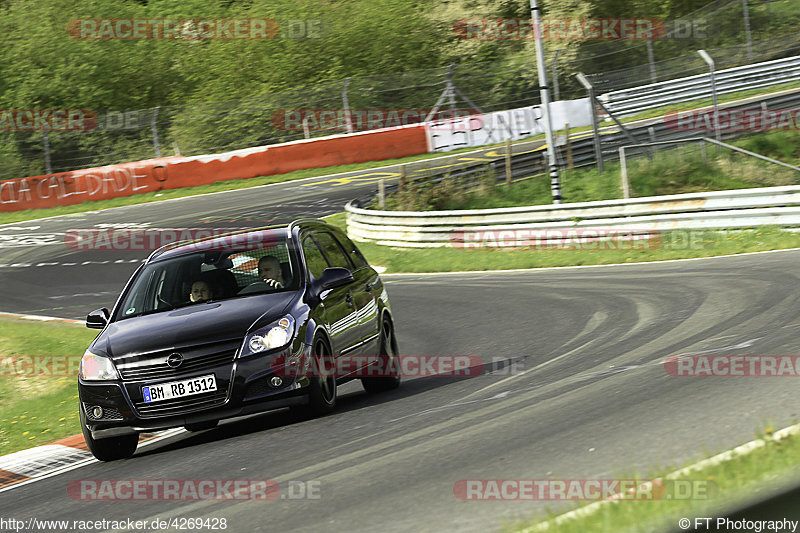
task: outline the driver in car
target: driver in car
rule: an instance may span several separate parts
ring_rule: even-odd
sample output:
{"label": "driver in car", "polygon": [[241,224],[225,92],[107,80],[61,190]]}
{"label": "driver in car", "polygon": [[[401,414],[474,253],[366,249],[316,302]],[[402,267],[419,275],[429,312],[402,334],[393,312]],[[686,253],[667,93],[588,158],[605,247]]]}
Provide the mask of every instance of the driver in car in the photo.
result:
{"label": "driver in car", "polygon": [[261,258],[258,263],[258,275],[260,279],[272,288],[284,288],[286,282],[285,282],[279,260],[275,256],[268,255]]}

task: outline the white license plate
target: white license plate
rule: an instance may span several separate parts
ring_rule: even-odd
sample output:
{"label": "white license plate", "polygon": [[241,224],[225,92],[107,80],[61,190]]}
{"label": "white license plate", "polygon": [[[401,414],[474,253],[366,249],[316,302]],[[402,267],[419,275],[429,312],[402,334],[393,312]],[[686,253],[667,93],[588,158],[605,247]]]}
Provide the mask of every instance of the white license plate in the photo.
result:
{"label": "white license plate", "polygon": [[214,375],[208,375],[179,381],[169,382],[157,385],[143,386],[142,390],[145,403],[148,403],[200,394],[217,390]]}

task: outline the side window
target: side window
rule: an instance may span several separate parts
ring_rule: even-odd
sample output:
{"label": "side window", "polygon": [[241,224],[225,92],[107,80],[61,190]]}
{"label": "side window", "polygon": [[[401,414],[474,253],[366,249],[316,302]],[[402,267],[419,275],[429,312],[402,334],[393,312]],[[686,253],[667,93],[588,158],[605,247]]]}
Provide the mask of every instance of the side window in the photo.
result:
{"label": "side window", "polygon": [[314,233],[313,237],[328,260],[329,266],[334,267],[340,267],[350,269],[354,269],[341,247],[336,241],[330,233]]}
{"label": "side window", "polygon": [[322,253],[313,239],[309,235],[303,239],[303,251],[309,272],[314,278],[320,278],[323,271],[328,265]]}
{"label": "side window", "polygon": [[369,266],[369,264],[355,245],[342,231],[335,231],[334,235],[341,246],[357,270]]}

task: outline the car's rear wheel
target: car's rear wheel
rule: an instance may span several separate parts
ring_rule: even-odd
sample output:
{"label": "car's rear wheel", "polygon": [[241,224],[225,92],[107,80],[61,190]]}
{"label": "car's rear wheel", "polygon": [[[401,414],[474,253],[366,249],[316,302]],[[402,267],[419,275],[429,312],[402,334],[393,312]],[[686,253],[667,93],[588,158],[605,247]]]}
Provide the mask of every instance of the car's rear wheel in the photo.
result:
{"label": "car's rear wheel", "polygon": [[101,439],[94,439],[86,424],[86,418],[82,406],[79,404],[80,421],[84,438],[89,450],[98,460],[107,462],[132,457],[138,445],[138,434],[133,434]]}
{"label": "car's rear wheel", "polygon": [[397,344],[392,323],[388,317],[383,317],[379,346],[380,367],[384,375],[377,377],[368,377],[362,378],[362,384],[365,390],[370,393],[379,393],[397,388],[400,384],[401,380]]}

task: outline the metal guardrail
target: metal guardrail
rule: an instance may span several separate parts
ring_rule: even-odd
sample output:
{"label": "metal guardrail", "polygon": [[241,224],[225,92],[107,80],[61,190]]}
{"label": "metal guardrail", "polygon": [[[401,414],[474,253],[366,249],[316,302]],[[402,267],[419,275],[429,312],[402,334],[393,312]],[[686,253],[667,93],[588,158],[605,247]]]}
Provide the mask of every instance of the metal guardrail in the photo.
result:
{"label": "metal guardrail", "polygon": [[[709,74],[701,74],[602,94],[598,97],[612,113],[623,116],[668,105],[711,97]],[[797,80],[800,76],[800,55],[776,60],[722,70],[716,72],[716,94],[724,94],[770,86]]]}
{"label": "metal guardrail", "polygon": [[[385,245],[417,247],[449,245],[455,233],[473,226],[498,230],[521,229],[566,229],[582,227],[616,227],[645,233],[670,229],[703,229],[749,227],[763,225],[800,226],[800,187],[770,188],[682,195],[559,205],[557,209],[550,205],[492,210],[477,210],[449,212],[422,212],[378,211],[362,209],[374,200],[374,193],[349,203],[346,208],[348,215],[348,232],[357,240],[378,242]],[[697,132],[671,129],[663,118],[656,118],[625,124],[631,137],[645,141],[688,140],[697,136]],[[800,89],[750,98],[720,106],[729,111],[741,109],[786,109],[800,106]],[[533,151],[512,155],[512,175],[517,179],[547,173],[541,147]],[[575,167],[592,165],[596,161],[591,131],[571,136],[571,149]],[[619,159],[619,147],[631,144],[629,137],[617,128],[602,128],[601,133],[603,158],[609,160]],[[461,176],[486,171],[486,163],[469,163],[448,168],[449,176]],[[491,162],[500,182],[504,178],[504,157]],[[435,175],[426,175],[430,181],[443,180],[446,171],[440,168]],[[722,139],[735,138],[744,132],[728,132],[723,134]],[[780,191],[791,191],[791,196],[771,196]],[[665,211],[660,207],[663,202],[668,202],[671,207]],[[564,150],[561,146],[559,159],[564,162]]]}
{"label": "metal guardrail", "polygon": [[351,202],[346,205],[348,233],[354,240],[403,247],[463,246],[466,241],[481,242],[480,234],[492,233],[498,236],[504,232],[512,236],[506,240],[491,238],[495,245],[519,246],[518,234],[533,235],[544,242],[564,240],[572,230],[607,230],[652,236],[668,230],[748,228],[765,225],[800,227],[800,186],[786,186],[687,194],[555,205],[544,205],[480,210],[414,212],[390,211],[376,211],[358,208]]}

